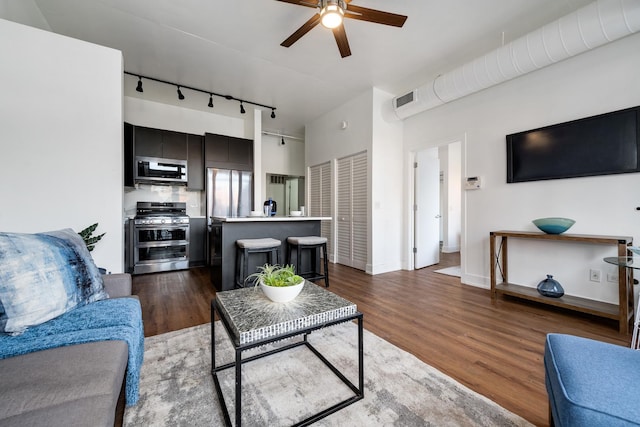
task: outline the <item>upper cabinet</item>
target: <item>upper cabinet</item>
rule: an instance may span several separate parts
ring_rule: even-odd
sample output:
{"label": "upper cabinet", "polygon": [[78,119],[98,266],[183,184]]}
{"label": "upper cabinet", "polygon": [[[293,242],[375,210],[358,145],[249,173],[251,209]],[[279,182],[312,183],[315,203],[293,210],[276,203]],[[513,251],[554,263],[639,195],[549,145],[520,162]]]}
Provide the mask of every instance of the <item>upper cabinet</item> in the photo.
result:
{"label": "upper cabinet", "polygon": [[203,136],[168,130],[157,129],[133,125],[125,122],[124,127],[124,186],[131,187],[135,185],[136,157],[147,157],[187,161],[187,189],[192,190],[204,190]]}
{"label": "upper cabinet", "polygon": [[135,156],[153,157],[170,159],[187,160],[187,134],[173,131],[134,126],[134,133]]}
{"label": "upper cabinet", "polygon": [[204,137],[199,135],[187,134],[187,141],[188,154],[187,163],[188,178],[187,189],[189,190],[204,190],[204,172],[203,145]]}
{"label": "upper cabinet", "polygon": [[251,140],[221,135],[206,133],[204,140],[205,166],[229,169],[247,170],[252,172],[253,168],[253,141]]}
{"label": "upper cabinet", "polygon": [[124,185],[132,188],[135,184],[136,157],[151,157],[164,159],[187,160],[187,189],[193,191],[201,191],[205,189],[205,168],[210,167],[253,171],[253,141],[251,140],[208,133],[204,136],[138,126],[124,122]]}

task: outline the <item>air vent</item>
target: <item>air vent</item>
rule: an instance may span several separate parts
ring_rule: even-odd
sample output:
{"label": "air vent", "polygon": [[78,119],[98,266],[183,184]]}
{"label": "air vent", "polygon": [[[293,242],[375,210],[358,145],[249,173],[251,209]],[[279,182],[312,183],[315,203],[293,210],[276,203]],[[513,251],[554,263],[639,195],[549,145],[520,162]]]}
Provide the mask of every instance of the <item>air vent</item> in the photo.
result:
{"label": "air vent", "polygon": [[286,182],[286,176],[276,175],[271,175],[270,179],[270,183],[273,184],[285,184]]}
{"label": "air vent", "polygon": [[404,95],[395,98],[395,108],[399,108],[403,106],[413,102],[417,100],[417,90],[414,90]]}

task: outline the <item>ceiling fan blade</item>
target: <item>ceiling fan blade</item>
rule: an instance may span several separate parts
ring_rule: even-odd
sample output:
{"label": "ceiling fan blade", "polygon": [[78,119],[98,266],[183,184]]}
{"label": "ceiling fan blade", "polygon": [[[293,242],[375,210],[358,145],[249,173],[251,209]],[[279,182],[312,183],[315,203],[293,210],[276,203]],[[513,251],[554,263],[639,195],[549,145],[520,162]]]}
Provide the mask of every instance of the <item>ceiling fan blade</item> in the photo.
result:
{"label": "ceiling fan blade", "polygon": [[313,2],[312,0],[307,1],[303,0],[276,0],[279,1],[297,5],[309,7],[313,8],[317,8],[318,6],[317,2]]}
{"label": "ceiling fan blade", "polygon": [[342,58],[344,58],[351,55],[351,51],[343,24],[341,24],[332,30],[337,44]]}
{"label": "ceiling fan blade", "polygon": [[371,22],[398,27],[402,27],[407,19],[407,16],[371,9],[349,4],[346,11],[345,16],[347,18],[361,20]]}
{"label": "ceiling fan blade", "polygon": [[286,40],[281,43],[281,46],[288,47],[292,45],[313,28],[320,22],[320,15],[316,13],[313,17],[306,22],[297,30],[290,36]]}

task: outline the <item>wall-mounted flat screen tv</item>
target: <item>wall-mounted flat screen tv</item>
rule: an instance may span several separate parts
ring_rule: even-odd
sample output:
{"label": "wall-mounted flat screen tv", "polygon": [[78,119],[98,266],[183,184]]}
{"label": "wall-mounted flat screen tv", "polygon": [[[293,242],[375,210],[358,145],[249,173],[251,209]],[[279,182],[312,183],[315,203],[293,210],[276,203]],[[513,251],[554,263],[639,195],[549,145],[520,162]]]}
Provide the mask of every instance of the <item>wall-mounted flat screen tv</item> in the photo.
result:
{"label": "wall-mounted flat screen tv", "polygon": [[517,133],[506,136],[507,146],[507,182],[511,183],[636,172],[640,172],[640,107],[627,109]]}

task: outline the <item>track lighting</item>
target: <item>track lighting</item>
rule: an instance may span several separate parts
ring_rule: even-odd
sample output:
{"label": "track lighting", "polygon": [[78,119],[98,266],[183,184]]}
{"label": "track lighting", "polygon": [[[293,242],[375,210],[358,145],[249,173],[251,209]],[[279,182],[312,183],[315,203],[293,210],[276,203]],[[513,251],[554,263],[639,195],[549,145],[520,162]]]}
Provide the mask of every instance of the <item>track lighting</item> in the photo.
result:
{"label": "track lighting", "polygon": [[234,100],[240,102],[240,110],[241,114],[246,114],[246,111],[244,107],[245,102],[264,109],[267,110],[271,109],[271,118],[275,118],[275,111],[276,107],[270,106],[247,100],[240,99],[227,94],[221,94],[207,90],[200,89],[188,86],[186,86],[152,77],[136,74],[124,70],[124,74],[130,75],[138,78],[136,89],[136,91],[142,93],[143,91],[142,78],[178,87],[177,88],[177,93],[179,101],[186,99],[181,90],[182,86],[193,91],[209,94],[209,98],[208,107],[212,108],[214,107],[213,100],[213,96],[217,96],[230,101]]}
{"label": "track lighting", "polygon": [[282,137],[281,141],[281,145],[285,145],[285,141],[283,137]]}

